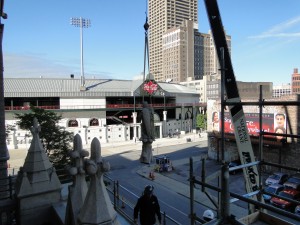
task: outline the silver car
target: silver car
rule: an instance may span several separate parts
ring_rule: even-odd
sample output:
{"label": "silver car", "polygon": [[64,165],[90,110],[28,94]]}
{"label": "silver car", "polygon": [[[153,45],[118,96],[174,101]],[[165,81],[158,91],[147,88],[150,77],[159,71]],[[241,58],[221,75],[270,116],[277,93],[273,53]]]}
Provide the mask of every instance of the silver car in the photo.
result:
{"label": "silver car", "polygon": [[265,182],[266,185],[277,184],[282,184],[287,181],[288,177],[288,174],[280,172],[275,172],[267,178]]}
{"label": "silver car", "polygon": [[298,173],[293,175],[282,185],[284,185],[286,189],[291,189],[300,190],[300,173],[299,175]]}

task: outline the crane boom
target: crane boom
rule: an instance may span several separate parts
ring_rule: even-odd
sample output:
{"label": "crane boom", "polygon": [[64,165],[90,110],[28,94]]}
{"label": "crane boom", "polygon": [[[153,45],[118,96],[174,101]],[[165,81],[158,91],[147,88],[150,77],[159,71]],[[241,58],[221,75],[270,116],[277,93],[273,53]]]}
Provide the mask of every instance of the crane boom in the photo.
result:
{"label": "crane boom", "polygon": [[[242,164],[250,163],[255,161],[253,150],[251,142],[243,109],[242,104],[237,104],[241,102],[241,101],[231,61],[231,59],[227,44],[225,32],[223,27],[219,10],[217,0],[204,0],[208,16],[209,21],[213,36],[218,58],[220,63],[223,61],[225,66],[224,73],[224,85],[227,97],[227,102],[233,102],[238,103],[228,108],[230,112],[234,126],[234,131],[240,159]],[[258,170],[256,165],[252,166],[244,167],[243,171],[246,182],[246,189],[248,193],[257,191],[259,188]],[[256,194],[253,198],[257,200]]]}

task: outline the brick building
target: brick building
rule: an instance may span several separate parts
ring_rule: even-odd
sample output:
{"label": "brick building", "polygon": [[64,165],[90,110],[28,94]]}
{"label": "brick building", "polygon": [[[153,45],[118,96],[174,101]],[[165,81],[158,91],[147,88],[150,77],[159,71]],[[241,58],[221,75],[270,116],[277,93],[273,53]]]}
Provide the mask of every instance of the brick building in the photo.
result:
{"label": "brick building", "polygon": [[[262,111],[263,131],[268,132],[275,133],[276,127],[276,114],[283,114],[285,118],[284,126],[286,135],[292,135],[292,137],[282,137],[278,140],[277,136],[268,135],[262,136],[262,148],[260,148],[259,141],[259,109],[257,101],[257,105],[243,106],[244,111],[248,126],[248,132],[250,136],[254,153],[258,160],[261,151],[262,155],[262,160],[273,163],[298,168],[299,164],[300,150],[299,140],[297,136],[300,130],[299,122],[300,116],[299,108],[300,102],[300,95],[291,95],[287,96],[283,96],[280,98],[276,98],[265,99],[265,101],[271,104],[262,107]],[[220,116],[221,106],[220,101],[210,101],[207,103],[208,127],[208,135],[209,157],[214,159],[221,160],[221,133],[213,130],[213,120],[212,116],[213,112],[219,112]],[[225,143],[225,153],[224,155],[225,161],[230,161],[238,159],[238,150],[235,141],[234,132],[229,120],[231,119],[228,110],[225,110],[224,117]],[[277,167],[268,167],[269,172],[279,170]],[[281,106],[280,102],[285,102]],[[273,101],[275,105],[271,105]],[[248,102],[245,100],[241,102]]]}

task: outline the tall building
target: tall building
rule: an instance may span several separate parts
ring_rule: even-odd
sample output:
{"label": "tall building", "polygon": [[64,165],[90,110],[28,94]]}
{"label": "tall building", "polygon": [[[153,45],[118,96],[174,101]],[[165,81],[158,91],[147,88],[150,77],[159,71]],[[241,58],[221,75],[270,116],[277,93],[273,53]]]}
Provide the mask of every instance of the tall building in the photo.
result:
{"label": "tall building", "polygon": [[194,30],[193,21],[189,20],[185,20],[182,25],[177,28],[172,28],[167,31],[162,37],[162,62],[163,64],[162,69],[163,79],[173,81],[171,82],[177,83],[185,81],[189,78],[194,78]]}
{"label": "tall building", "polygon": [[[176,83],[181,82],[185,82],[189,80],[198,80],[203,79],[203,75],[208,77],[210,81],[212,76],[220,75],[220,68],[216,50],[211,32],[207,34],[198,32],[192,20],[185,20],[180,27],[168,29],[162,38],[162,59],[163,65],[162,70],[164,79],[172,81]],[[226,35],[229,51],[231,51],[231,36]]]}
{"label": "tall building", "polygon": [[296,68],[295,67],[294,72],[292,75],[292,84],[291,82],[292,90],[292,94],[299,94],[300,92],[300,75],[298,71],[298,68]]}
{"label": "tall building", "polygon": [[160,81],[164,81],[167,79],[163,73],[163,50],[162,46],[163,38],[162,38],[166,31],[172,28],[179,27],[186,20],[190,20],[197,24],[198,24],[198,0],[148,0],[149,20],[149,53],[150,71],[154,76],[155,80]]}

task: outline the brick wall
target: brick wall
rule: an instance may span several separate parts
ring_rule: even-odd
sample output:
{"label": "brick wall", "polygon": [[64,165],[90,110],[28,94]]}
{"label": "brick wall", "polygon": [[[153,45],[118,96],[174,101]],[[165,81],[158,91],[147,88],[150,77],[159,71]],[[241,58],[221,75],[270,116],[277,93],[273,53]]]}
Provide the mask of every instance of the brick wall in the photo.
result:
{"label": "brick wall", "polygon": [[[262,159],[268,162],[274,163],[297,168],[299,167],[300,151],[300,138],[291,138],[287,138],[287,143],[283,143],[275,141],[269,141],[263,140],[264,145],[262,149]],[[291,105],[285,106],[279,105],[281,106],[263,106],[263,113],[282,113],[286,114],[287,120],[287,134],[298,135],[300,128],[298,122],[300,118],[300,111],[298,105]],[[221,152],[220,148],[221,144],[220,133],[212,132],[208,134],[208,157],[216,160],[221,159]],[[225,146],[224,157],[225,161],[231,161],[237,159],[238,155],[238,151],[233,134],[229,139],[226,135],[225,142]],[[266,102],[274,101],[275,102],[288,102],[292,103],[299,102],[300,106],[299,95],[291,95],[289,96],[282,96],[281,98],[271,99],[265,99]],[[259,113],[259,108],[256,104],[255,106],[244,106],[243,108],[245,113]],[[208,109],[207,114],[208,112],[208,120],[211,116],[209,114],[213,110],[221,112],[220,106],[220,102],[216,101],[210,106],[211,110]],[[259,143],[257,137],[252,143],[254,154],[258,160],[259,157]],[[278,171],[279,169],[275,167],[267,166],[267,172]],[[294,173],[291,171],[282,170],[290,173]],[[245,102],[248,100],[243,100],[241,101]]]}

